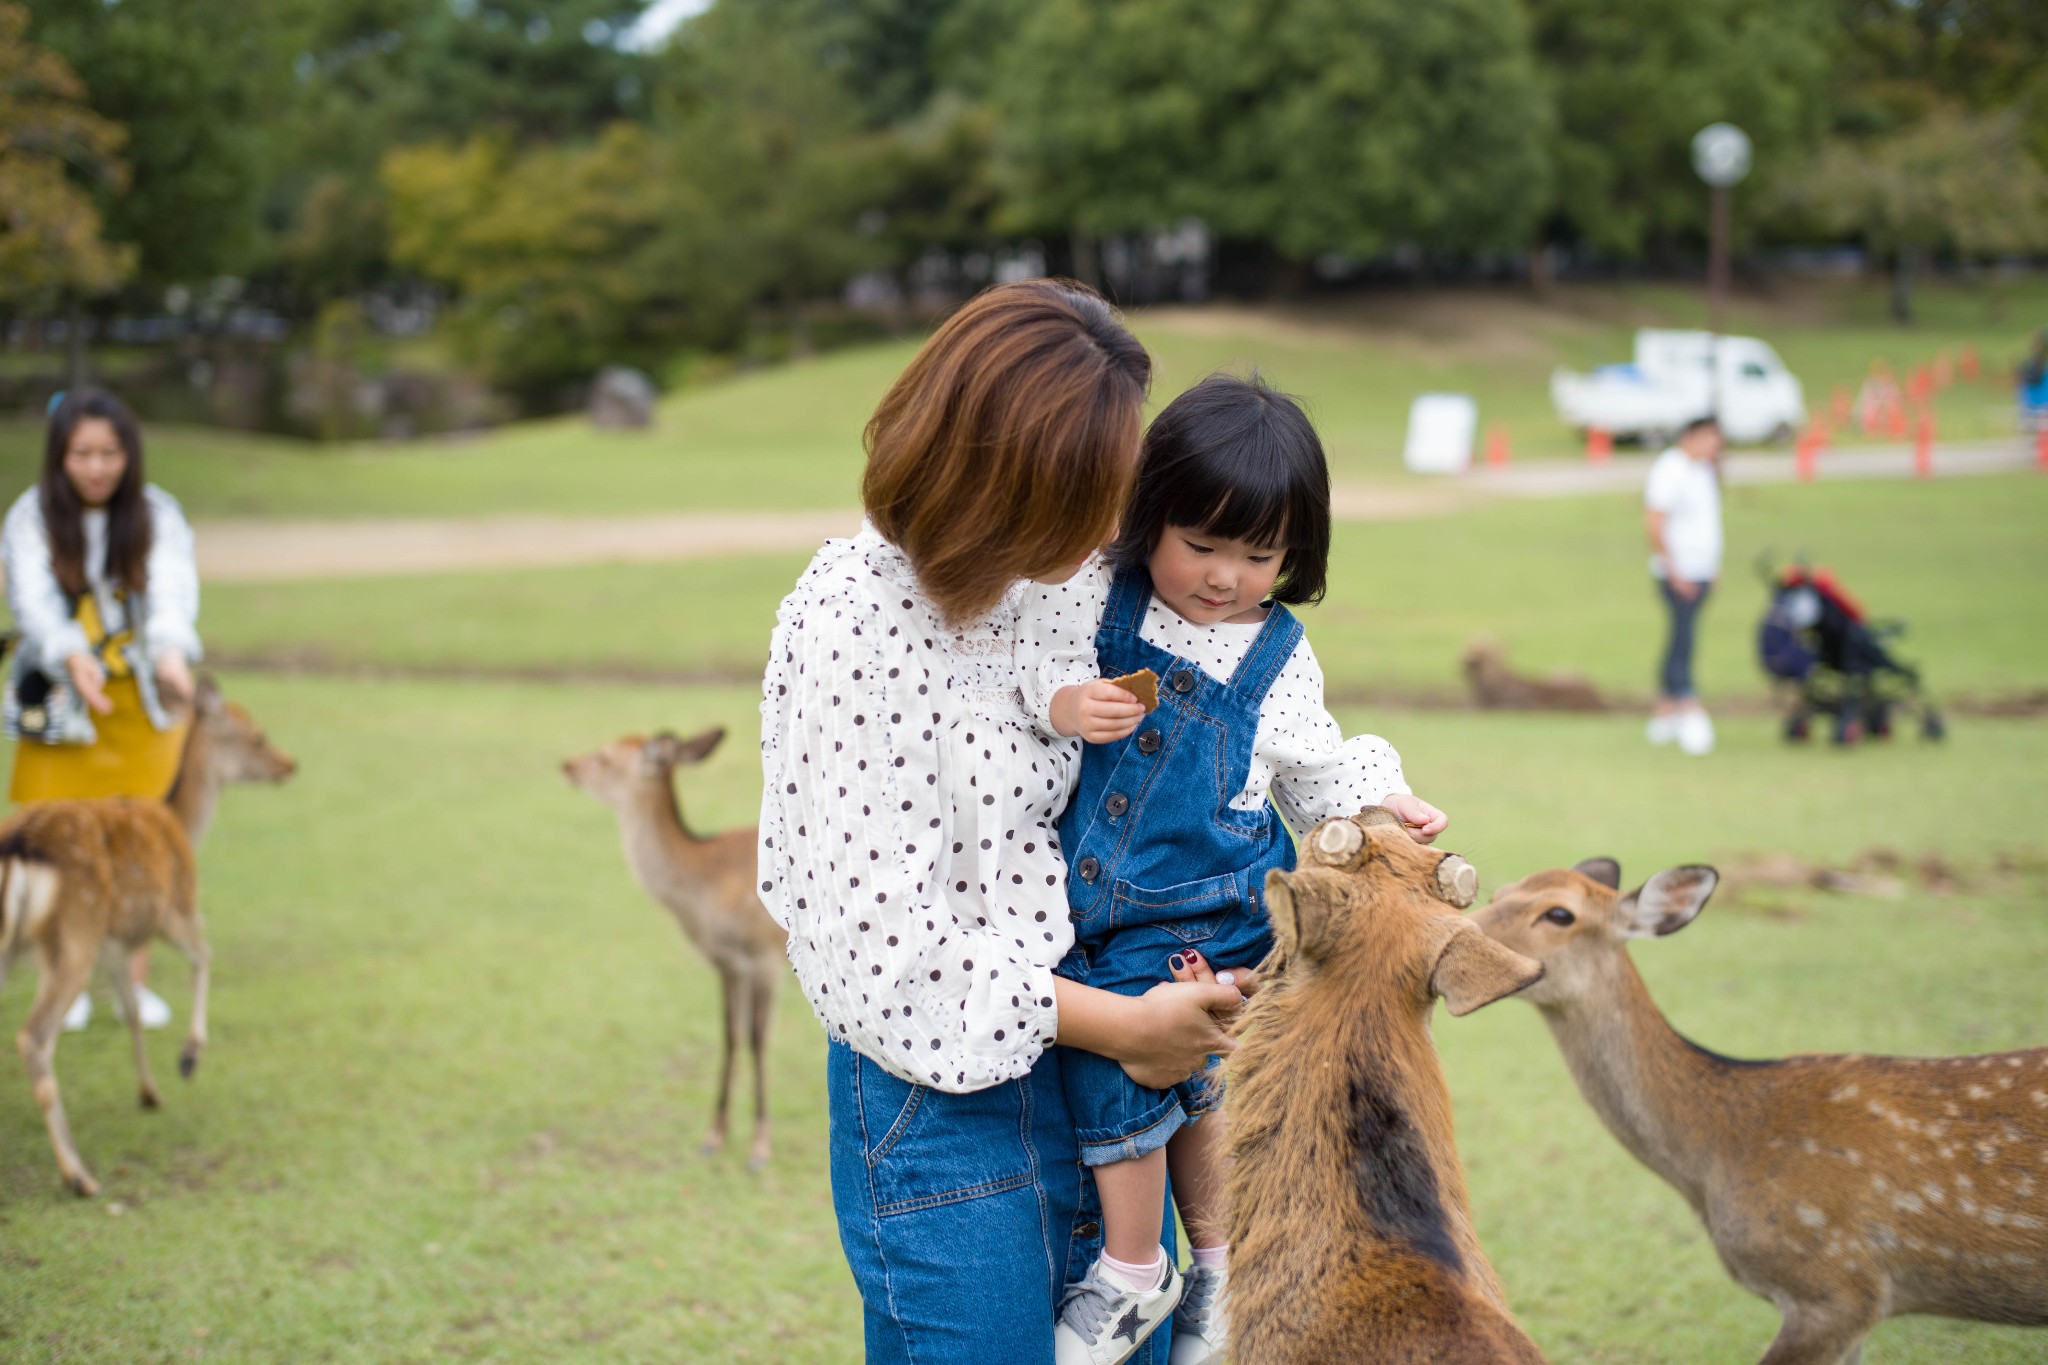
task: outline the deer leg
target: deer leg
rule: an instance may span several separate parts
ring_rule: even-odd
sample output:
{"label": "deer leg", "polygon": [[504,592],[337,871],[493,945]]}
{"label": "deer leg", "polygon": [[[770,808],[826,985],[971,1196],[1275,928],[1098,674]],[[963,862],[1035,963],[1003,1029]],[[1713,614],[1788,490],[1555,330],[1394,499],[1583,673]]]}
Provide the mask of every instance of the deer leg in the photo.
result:
{"label": "deer leg", "polygon": [[97,1195],[99,1186],[79,1158],[69,1128],[53,1066],[54,1049],[64,1013],[90,981],[93,964],[90,954],[76,954],[63,958],[45,952],[42,957],[38,991],[27,1021],[15,1040],[27,1070],[35,1098],[44,1115],[47,1130],[64,1183],[79,1196]]}
{"label": "deer leg", "polygon": [[125,962],[110,973],[121,1012],[130,1033],[139,1083],[140,1101],[143,1107],[151,1109],[160,1107],[162,1100],[149,1066],[143,1027],[140,1017],[138,985],[125,968]]}
{"label": "deer leg", "polygon": [[741,1029],[742,989],[734,974],[721,969],[720,978],[723,1018],[723,1042],[721,1066],[712,1129],[700,1148],[701,1154],[710,1155],[723,1151],[727,1140],[731,1083],[738,1037]]}
{"label": "deer leg", "polygon": [[194,911],[171,919],[163,931],[165,937],[186,957],[192,968],[194,981],[194,998],[187,1038],[180,1052],[179,1071],[182,1078],[190,1079],[196,1070],[200,1054],[207,1042],[207,1011],[210,983],[210,946],[206,943],[198,914]]}
{"label": "deer leg", "polygon": [[759,1170],[766,1166],[772,1154],[769,1117],[767,1108],[764,1053],[774,1002],[774,977],[764,974],[750,978],[749,1042],[752,1060],[755,1103],[755,1124],[748,1164],[750,1170]]}
{"label": "deer leg", "polygon": [[1860,1358],[1863,1341],[1880,1316],[1862,1304],[1793,1304],[1784,1309],[1784,1323],[1759,1365],[1855,1365]]}

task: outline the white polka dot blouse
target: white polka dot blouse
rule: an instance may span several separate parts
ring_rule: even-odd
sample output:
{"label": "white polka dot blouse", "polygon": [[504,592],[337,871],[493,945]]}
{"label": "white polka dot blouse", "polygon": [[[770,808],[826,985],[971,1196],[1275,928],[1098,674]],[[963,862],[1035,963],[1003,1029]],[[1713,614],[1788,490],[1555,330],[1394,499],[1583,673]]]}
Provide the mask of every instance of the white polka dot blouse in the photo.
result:
{"label": "white polka dot blouse", "polygon": [[[1352,815],[1395,793],[1408,793],[1398,753],[1384,738],[1366,733],[1348,738],[1324,706],[1324,679],[1305,635],[1268,691],[1261,707],[1247,783],[1230,804],[1237,810],[1256,810],[1270,798],[1297,838],[1323,819]],[[1020,686],[1036,726],[1050,736],[1050,698],[1060,688],[1104,675],[1095,656],[1095,640],[1113,576],[1099,555],[1067,582],[1056,586],[1026,583],[1018,625]],[[1263,628],[1258,623],[1202,625],[1191,623],[1155,596],[1139,633],[1148,643],[1199,666],[1214,679],[1228,682]],[[1203,875],[1200,869],[1189,869],[1189,880]]]}
{"label": "white polka dot blouse", "polygon": [[922,592],[907,558],[869,525],[852,539],[827,541],[779,609],[761,703],[764,790],[760,824],[759,885],[766,908],[789,931],[789,955],[802,989],[829,1034],[906,1080],[958,1093],[981,1089],[1028,1073],[1057,1030],[1052,970],[1073,944],[1054,822],[1072,793],[1078,746],[1034,727],[1023,708],[1014,655],[1021,586],[984,619],[950,629]]}

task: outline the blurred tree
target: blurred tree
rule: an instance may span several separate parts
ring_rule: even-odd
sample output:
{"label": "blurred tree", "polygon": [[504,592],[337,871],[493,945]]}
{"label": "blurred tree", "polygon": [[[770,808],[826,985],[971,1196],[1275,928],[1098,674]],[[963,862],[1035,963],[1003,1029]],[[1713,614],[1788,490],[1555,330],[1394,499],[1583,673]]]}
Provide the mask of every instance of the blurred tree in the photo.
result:
{"label": "blurred tree", "polygon": [[33,36],[65,56],[87,85],[93,110],[128,129],[126,154],[133,178],[124,193],[101,195],[108,237],[136,247],[139,279],[150,284],[197,281],[220,274],[246,275],[258,258],[262,239],[259,206],[272,166],[274,116],[284,102],[289,71],[276,45],[278,26],[269,7],[167,0],[35,0]]}
{"label": "blurred tree", "polygon": [[2017,109],[2035,159],[2048,162],[2048,7],[2037,0],[1840,0],[1841,56],[1837,64],[1836,130],[1851,136],[1891,132],[1948,104],[1980,112]]}
{"label": "blurred tree", "polygon": [[654,59],[620,47],[619,39],[639,17],[647,0],[274,0],[289,38],[293,90],[280,136],[293,149],[272,186],[273,215],[284,225],[279,260],[302,308],[317,309],[320,300],[363,288],[391,273],[384,251],[382,159],[393,147],[491,133],[515,147],[588,140],[616,121],[645,115]]}
{"label": "blurred tree", "polygon": [[0,2],[0,302],[45,302],[57,295],[96,295],[117,286],[133,268],[134,249],[105,241],[100,213],[83,181],[121,189],[128,171],[119,154],[125,140],[124,129],[86,108],[84,85],[61,56],[26,39],[28,15],[21,5]]}
{"label": "blurred tree", "polygon": [[1900,322],[1910,321],[1912,283],[1916,265],[1937,249],[1973,256],[2048,250],[2048,174],[2027,150],[2024,124],[2018,109],[1982,114],[1941,106],[1923,118],[1876,138],[1830,140],[1807,172],[1783,191],[1789,205],[1832,231],[1858,236],[1881,258],[1893,261],[1892,315]]}
{"label": "blurred tree", "polygon": [[1549,150],[1557,172],[1543,232],[1549,242],[1584,241],[1602,252],[1629,258],[1682,239],[1704,238],[1708,196],[1689,164],[1689,140],[1707,123],[1726,119],[1744,128],[1756,148],[1755,181],[1766,182],[1804,159],[1824,129],[1836,0],[1630,0],[1525,0],[1557,118]]}
{"label": "blurred tree", "polygon": [[1011,222],[1020,228],[1076,232],[1079,259],[1093,235],[1161,227],[1192,214],[1226,237],[1264,241],[1297,263],[1328,252],[1367,258],[1403,243],[1464,252],[1524,241],[1549,190],[1543,144],[1550,117],[1516,0],[1447,0],[1422,6],[1388,0],[1047,0],[1034,8],[995,63]]}
{"label": "blurred tree", "polygon": [[382,179],[388,191],[392,258],[399,266],[457,287],[462,300],[454,318],[458,343],[496,382],[544,404],[556,384],[588,376],[611,361],[651,363],[674,344],[684,303],[675,283],[663,149],[644,127],[619,122],[586,147],[517,150],[503,134],[480,135],[460,145],[430,144],[395,150],[385,158]]}

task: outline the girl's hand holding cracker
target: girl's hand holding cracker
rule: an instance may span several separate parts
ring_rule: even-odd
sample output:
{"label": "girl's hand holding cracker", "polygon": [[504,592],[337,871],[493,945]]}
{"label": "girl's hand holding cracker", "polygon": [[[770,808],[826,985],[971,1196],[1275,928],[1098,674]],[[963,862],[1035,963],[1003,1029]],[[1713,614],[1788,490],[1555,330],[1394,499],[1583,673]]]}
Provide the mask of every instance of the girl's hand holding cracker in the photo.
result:
{"label": "girl's hand holding cracker", "polygon": [[1131,692],[1107,679],[1098,679],[1062,688],[1053,695],[1050,711],[1054,729],[1061,735],[1080,738],[1091,744],[1105,744],[1120,740],[1133,733],[1147,709]]}
{"label": "girl's hand holding cracker", "polygon": [[1419,843],[1430,844],[1448,827],[1448,816],[1425,801],[1410,794],[1394,794],[1386,797],[1380,803],[1381,807],[1398,816],[1410,837]]}

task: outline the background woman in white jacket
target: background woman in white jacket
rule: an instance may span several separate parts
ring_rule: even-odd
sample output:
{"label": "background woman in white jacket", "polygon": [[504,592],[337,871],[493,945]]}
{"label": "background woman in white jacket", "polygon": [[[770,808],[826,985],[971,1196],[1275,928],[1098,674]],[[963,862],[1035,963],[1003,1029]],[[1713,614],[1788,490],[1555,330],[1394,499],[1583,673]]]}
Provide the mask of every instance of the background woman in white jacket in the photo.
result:
{"label": "background woman in white jacket", "polygon": [[[191,714],[192,664],[201,654],[196,629],[198,590],[192,533],[175,498],[146,482],[140,429],[125,404],[108,392],[90,388],[62,396],[51,410],[41,480],[13,502],[0,533],[10,607],[19,636],[13,668],[19,706],[9,714],[13,727],[28,732],[35,673],[53,683],[53,695],[38,706],[46,718],[71,710],[74,723],[18,740],[10,794],[14,802],[112,796],[165,798],[175,779]],[[170,1019],[169,1006],[146,988],[139,991],[144,1024],[159,1028]],[[89,997],[83,995],[67,1018],[67,1027],[82,1028],[90,1014]],[[146,968],[146,951],[130,964],[139,986]]]}

